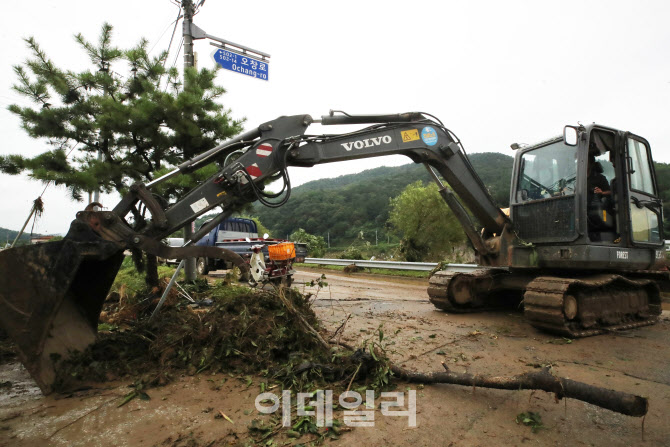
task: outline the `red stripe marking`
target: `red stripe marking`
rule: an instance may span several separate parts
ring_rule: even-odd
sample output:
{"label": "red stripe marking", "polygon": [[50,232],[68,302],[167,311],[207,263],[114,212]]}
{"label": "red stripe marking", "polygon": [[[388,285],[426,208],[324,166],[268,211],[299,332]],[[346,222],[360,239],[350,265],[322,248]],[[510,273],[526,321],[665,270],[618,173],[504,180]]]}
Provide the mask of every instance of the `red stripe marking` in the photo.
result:
{"label": "red stripe marking", "polygon": [[250,176],[255,177],[260,177],[262,174],[262,172],[256,164],[249,166],[245,169]]}
{"label": "red stripe marking", "polygon": [[271,144],[265,143],[260,145],[256,148],[256,152],[257,156],[262,157],[268,157],[272,152],[273,148]]}

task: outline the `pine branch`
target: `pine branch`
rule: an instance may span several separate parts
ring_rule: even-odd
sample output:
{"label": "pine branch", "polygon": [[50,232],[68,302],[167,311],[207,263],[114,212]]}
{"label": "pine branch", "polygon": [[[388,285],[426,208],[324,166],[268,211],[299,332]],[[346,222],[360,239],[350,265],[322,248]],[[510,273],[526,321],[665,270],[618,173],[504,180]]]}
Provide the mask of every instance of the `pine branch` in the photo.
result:
{"label": "pine branch", "polygon": [[151,179],[151,172],[155,170],[155,169],[151,161],[147,156],[145,152],[141,147],[140,141],[138,139],[135,133],[131,131],[132,138],[136,148],[136,154],[140,155],[148,165],[148,169],[144,173],[147,177],[147,178]]}
{"label": "pine branch", "polygon": [[109,149],[109,138],[102,138],[103,144],[95,143],[94,147],[102,152],[103,156],[103,160],[118,166],[123,162],[115,159],[112,155]]}
{"label": "pine branch", "polygon": [[13,68],[19,79],[20,85],[15,85],[11,88],[18,93],[31,98],[35,103],[41,103],[45,107],[50,96],[46,87],[43,82],[31,83],[29,76],[21,66],[14,66]]}
{"label": "pine branch", "polygon": [[71,89],[71,85],[65,74],[56,68],[53,62],[45,54],[33,37],[23,39],[28,45],[33,54],[35,59],[26,61],[26,64],[38,78],[41,78],[54,88],[56,92],[62,95],[66,95]]}
{"label": "pine branch", "polygon": [[75,34],[75,39],[82,47],[85,50],[93,64],[99,64],[101,59],[96,48],[84,38],[84,37],[81,33]]}

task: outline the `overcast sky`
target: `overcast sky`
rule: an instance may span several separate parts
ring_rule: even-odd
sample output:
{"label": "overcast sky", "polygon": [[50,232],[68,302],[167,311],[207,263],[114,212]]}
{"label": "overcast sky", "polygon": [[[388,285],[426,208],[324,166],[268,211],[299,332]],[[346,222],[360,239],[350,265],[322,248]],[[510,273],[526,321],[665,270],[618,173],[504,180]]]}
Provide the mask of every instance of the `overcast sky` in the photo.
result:
{"label": "overcast sky", "polygon": [[[634,132],[650,140],[655,160],[670,163],[670,2],[664,1],[436,1],[239,1],[207,0],[193,21],[207,33],[269,53],[271,57],[268,83],[221,69],[217,81],[229,91],[221,100],[236,118],[247,117],[247,129],[282,115],[309,113],[316,118],[334,108],[360,114],[423,111],[436,115],[461,139],[469,152],[495,151],[512,155],[509,145],[514,142],[529,143],[559,134],[565,124],[596,122]],[[115,43],[128,48],[145,36],[156,52],[167,48],[178,8],[168,0],[96,2],[80,0],[34,1],[13,3],[0,32],[2,47],[0,70],[0,154],[36,155],[47,149],[46,143],[28,138],[16,117],[5,109],[10,104],[30,105],[10,89],[16,79],[11,67],[22,62],[30,55],[21,38],[33,35],[58,66],[75,71],[88,68],[88,61],[72,37],[78,32],[96,41],[103,21],[115,26]],[[18,230],[44,185],[25,178],[0,174],[0,227]],[[50,187],[44,197],[45,213],[35,226],[35,233],[64,233],[82,204],[70,201],[65,189]],[[383,165],[399,165],[410,161],[399,156],[289,170],[293,185],[320,178],[353,173]],[[213,47],[204,39],[195,42],[199,66],[213,67]],[[118,198],[103,196],[105,206],[113,207]],[[178,35],[169,60],[171,66],[179,41]],[[316,124],[308,132],[323,132]],[[176,65],[184,66],[181,53]]]}

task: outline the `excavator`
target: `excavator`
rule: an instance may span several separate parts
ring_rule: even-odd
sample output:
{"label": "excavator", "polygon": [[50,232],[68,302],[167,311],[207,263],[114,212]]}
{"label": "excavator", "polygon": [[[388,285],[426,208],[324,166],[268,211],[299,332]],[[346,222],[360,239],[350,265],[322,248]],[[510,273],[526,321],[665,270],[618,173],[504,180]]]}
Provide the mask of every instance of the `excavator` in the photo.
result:
{"label": "excavator", "polygon": [[[399,154],[424,165],[439,187],[439,192],[463,228],[476,253],[479,268],[469,272],[437,271],[430,279],[428,294],[433,305],[447,312],[473,312],[499,307],[513,298],[522,302],[525,318],[536,328],[574,338],[653,324],[661,312],[659,285],[668,283],[665,261],[662,210],[648,141],[634,134],[598,125],[565,126],[562,135],[531,146],[512,145],[515,153],[509,212],[505,212],[496,204],[473,168],[459,139],[437,117],[419,112],[379,115],[354,115],[332,111],[318,120],[308,115],[283,116],[263,124],[185,162],[163,176],[146,184],[136,183],[111,211],[90,206],[77,214],[66,236],[60,241],[5,250],[0,255],[0,326],[17,345],[21,360],[45,394],[51,391],[55,376],[55,363],[75,351],[82,351],[95,340],[99,314],[124,256],[124,249],[139,250],[165,258],[209,257],[233,262],[246,275],[249,266],[238,255],[221,248],[196,246],[196,242],[243,204],[258,200],[266,206],[277,207],[289,201],[291,186],[287,168]],[[157,184],[212,163],[218,164],[218,172],[171,205],[151,191]],[[183,247],[168,247],[160,241],[200,216],[218,207],[222,212],[193,234]],[[305,131],[315,121],[323,125],[366,125],[349,133],[310,135]],[[265,185],[282,179],[283,188],[275,194],[265,190]]]}

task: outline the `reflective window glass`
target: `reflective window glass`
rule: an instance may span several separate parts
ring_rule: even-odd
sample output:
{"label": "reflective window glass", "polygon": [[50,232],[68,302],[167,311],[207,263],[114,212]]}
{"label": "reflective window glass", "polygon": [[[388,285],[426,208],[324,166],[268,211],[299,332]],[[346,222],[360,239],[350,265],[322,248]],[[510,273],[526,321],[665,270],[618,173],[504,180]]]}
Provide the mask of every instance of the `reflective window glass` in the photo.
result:
{"label": "reflective window glass", "polygon": [[574,194],[576,181],[577,167],[576,147],[570,147],[561,141],[527,152],[522,156],[517,189],[516,201],[520,202]]}
{"label": "reflective window glass", "polygon": [[651,210],[645,207],[639,208],[632,204],[630,208],[631,213],[632,229],[632,234],[634,242],[645,242],[658,243],[661,241],[660,236],[659,222],[658,215]]}
{"label": "reflective window glass", "polygon": [[628,140],[628,152],[631,160],[630,183],[631,189],[647,193],[654,196],[655,194],[651,172],[647,146],[643,143],[634,139],[630,138]]}

